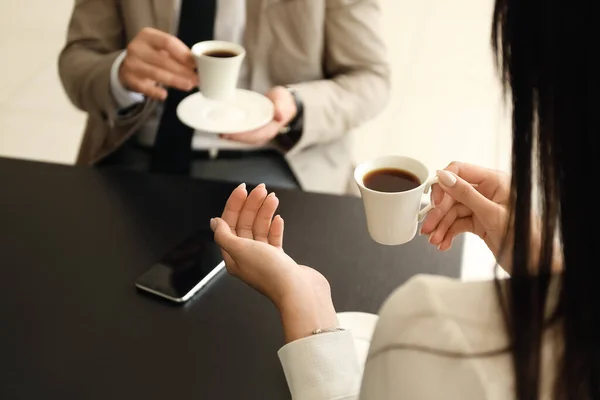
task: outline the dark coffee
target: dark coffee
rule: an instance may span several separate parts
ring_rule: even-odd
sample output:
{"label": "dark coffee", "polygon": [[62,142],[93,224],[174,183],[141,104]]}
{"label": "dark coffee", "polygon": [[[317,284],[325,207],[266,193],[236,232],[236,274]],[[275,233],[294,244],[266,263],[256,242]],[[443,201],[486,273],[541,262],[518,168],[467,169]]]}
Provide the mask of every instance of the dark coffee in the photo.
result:
{"label": "dark coffee", "polygon": [[227,58],[236,57],[238,54],[235,52],[228,50],[222,50],[219,49],[215,50],[208,51],[203,55],[218,58]]}
{"label": "dark coffee", "polygon": [[368,188],[375,191],[392,193],[397,192],[402,192],[414,189],[421,185],[419,178],[411,172],[405,170],[394,168],[384,168],[371,171],[364,176],[363,181],[364,185]]}

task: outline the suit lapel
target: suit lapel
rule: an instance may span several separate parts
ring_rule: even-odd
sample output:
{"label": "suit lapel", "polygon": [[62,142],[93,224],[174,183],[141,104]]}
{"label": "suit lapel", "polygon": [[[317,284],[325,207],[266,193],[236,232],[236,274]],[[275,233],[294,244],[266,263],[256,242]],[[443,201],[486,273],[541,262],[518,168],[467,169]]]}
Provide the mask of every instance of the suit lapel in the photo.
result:
{"label": "suit lapel", "polygon": [[175,17],[178,13],[180,5],[180,0],[150,0],[152,4],[156,26],[157,29],[170,33],[174,33]]}

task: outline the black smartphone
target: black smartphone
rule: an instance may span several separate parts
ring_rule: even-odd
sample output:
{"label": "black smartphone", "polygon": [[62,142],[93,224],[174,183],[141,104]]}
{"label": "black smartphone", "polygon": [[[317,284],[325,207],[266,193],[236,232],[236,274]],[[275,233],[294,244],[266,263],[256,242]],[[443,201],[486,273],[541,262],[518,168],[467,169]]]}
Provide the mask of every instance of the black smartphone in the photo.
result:
{"label": "black smartphone", "polygon": [[225,267],[220,249],[213,240],[213,233],[206,230],[196,232],[166,254],[161,260],[136,280],[135,285],[139,289],[178,303],[186,302],[203,287]]}

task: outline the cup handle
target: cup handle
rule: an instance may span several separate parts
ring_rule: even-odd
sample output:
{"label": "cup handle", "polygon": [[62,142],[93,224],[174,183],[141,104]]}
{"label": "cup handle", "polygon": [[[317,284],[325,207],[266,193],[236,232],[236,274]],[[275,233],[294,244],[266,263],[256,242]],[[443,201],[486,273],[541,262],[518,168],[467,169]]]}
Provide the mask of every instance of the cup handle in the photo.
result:
{"label": "cup handle", "polygon": [[[435,207],[433,203],[430,203],[426,206],[419,212],[418,217],[418,221],[422,223],[423,220],[430,211],[434,209],[434,207]],[[428,181],[425,186],[424,190],[424,194],[428,194],[430,190],[433,185],[438,183],[440,179],[436,176],[435,176],[428,180]]]}

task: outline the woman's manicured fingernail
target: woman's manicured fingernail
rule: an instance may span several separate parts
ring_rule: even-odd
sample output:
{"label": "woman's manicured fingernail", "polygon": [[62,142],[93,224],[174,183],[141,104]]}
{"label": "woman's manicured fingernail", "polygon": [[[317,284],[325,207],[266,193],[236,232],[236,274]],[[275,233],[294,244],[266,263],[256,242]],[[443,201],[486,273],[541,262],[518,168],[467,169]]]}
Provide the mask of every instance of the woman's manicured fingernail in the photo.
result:
{"label": "woman's manicured fingernail", "polygon": [[266,188],[266,185],[263,183],[262,183],[258,185],[257,188]]}
{"label": "woman's manicured fingernail", "polygon": [[443,170],[437,170],[437,175],[440,181],[443,185],[448,187],[452,187],[456,184],[457,180],[457,178],[451,173],[447,171]]}
{"label": "woman's manicured fingernail", "polygon": [[433,236],[434,238],[434,233],[432,232],[429,236],[428,240],[430,244],[431,242],[432,244]]}
{"label": "woman's manicured fingernail", "polygon": [[212,231],[214,232],[216,230],[217,224],[217,220],[214,218],[213,217],[210,221],[210,226]]}
{"label": "woman's manicured fingernail", "polygon": [[442,252],[448,252],[450,250],[451,246],[447,247],[443,249],[442,250],[442,245],[441,243],[438,247],[438,250]]}
{"label": "woman's manicured fingernail", "polygon": [[246,188],[246,183],[241,183],[237,188],[247,189]]}

